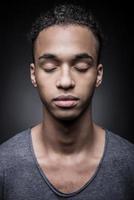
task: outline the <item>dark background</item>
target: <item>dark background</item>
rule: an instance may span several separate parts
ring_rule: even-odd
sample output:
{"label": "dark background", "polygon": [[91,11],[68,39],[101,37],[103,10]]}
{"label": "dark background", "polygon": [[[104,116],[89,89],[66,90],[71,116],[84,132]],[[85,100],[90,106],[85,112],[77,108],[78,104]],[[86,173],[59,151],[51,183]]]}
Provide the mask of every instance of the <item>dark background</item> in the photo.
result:
{"label": "dark background", "polygon": [[[49,2],[43,1],[23,2],[13,3],[6,2],[0,7],[3,12],[1,19],[2,19],[0,26],[1,30],[0,34],[0,50],[1,60],[0,68],[1,72],[0,87],[0,92],[1,96],[0,101],[1,108],[0,131],[0,143],[3,142],[17,133],[40,122],[42,117],[41,104],[36,91],[30,82],[29,65],[31,61],[31,46],[27,39],[27,34],[30,29],[32,23],[42,10],[46,10],[52,6],[54,2],[60,3],[64,1],[50,1]],[[111,2],[104,3],[85,1],[78,1],[82,4],[91,9],[98,19],[101,25],[107,41],[102,55],[102,62],[104,66],[104,79],[101,86],[96,93],[94,98],[93,111],[94,120],[102,126],[124,137],[134,143],[133,126],[133,67],[133,56],[134,36],[132,14],[133,16],[132,6],[127,1],[127,5],[122,3],[118,5]],[[76,4],[76,1],[67,1],[74,3]]]}

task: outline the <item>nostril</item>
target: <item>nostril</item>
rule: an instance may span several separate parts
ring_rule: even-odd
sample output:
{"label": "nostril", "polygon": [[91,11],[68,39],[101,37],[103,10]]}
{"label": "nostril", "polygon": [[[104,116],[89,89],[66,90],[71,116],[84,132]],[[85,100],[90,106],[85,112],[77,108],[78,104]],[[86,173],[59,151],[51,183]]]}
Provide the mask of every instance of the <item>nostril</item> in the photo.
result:
{"label": "nostril", "polygon": [[66,89],[71,88],[75,86],[75,83],[73,79],[69,76],[61,76],[57,82],[56,84],[57,86],[58,87]]}

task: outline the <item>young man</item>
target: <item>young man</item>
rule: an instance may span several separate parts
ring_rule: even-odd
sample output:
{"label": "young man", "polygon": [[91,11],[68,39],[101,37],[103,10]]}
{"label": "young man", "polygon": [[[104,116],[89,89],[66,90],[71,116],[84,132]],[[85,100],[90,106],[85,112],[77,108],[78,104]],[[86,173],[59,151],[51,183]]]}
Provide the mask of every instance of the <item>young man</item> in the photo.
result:
{"label": "young man", "polygon": [[101,48],[102,44],[101,34],[97,25],[92,16],[83,9],[77,6],[69,5],[61,5],[39,17],[32,28],[33,62],[30,67],[32,84],[36,87],[43,105],[43,119],[41,123],[20,133],[1,145],[0,150],[0,199],[9,200],[54,200],[58,199],[81,200],[130,200],[134,199],[134,145],[122,138],[107,130],[100,127],[93,122],[92,117],[92,99],[95,89],[102,83],[103,67],[100,61]]}

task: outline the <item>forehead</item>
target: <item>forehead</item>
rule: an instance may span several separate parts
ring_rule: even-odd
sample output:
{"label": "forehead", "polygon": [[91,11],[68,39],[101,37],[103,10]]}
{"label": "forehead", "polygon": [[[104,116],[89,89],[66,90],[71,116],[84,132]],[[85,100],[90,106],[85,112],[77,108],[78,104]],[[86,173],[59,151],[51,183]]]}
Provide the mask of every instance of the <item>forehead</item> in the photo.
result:
{"label": "forehead", "polygon": [[48,53],[55,54],[59,56],[66,56],[72,54],[76,54],[84,52],[91,54],[91,56],[95,57],[96,55],[97,42],[95,37],[91,31],[86,27],[77,25],[65,25],[67,26],[59,25],[55,25],[41,31],[38,36],[35,42],[35,57],[37,57],[41,55],[41,54]]}

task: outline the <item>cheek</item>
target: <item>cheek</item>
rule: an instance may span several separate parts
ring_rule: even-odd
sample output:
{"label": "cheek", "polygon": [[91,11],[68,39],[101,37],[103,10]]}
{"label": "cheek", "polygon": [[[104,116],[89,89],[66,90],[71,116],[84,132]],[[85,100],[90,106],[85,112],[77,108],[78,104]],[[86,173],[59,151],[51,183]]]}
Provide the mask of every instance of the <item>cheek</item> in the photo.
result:
{"label": "cheek", "polygon": [[81,105],[89,105],[90,101],[91,103],[92,97],[94,93],[96,82],[96,78],[95,74],[94,76],[91,74],[87,74],[89,75],[85,76],[84,80],[80,82],[80,83],[79,87],[80,86],[78,90],[78,95],[81,99]]}
{"label": "cheek", "polygon": [[51,80],[49,76],[48,78],[48,76],[41,73],[37,73],[36,78],[37,85],[37,89],[41,97],[49,98],[50,95],[51,97],[54,91],[53,82],[52,78]]}
{"label": "cheek", "polygon": [[51,82],[50,77],[47,76],[42,69],[38,69],[36,72],[35,77],[36,75],[36,79],[37,85],[39,88],[44,88],[45,89],[49,87],[50,85],[51,87]]}
{"label": "cheek", "polygon": [[80,82],[79,80],[79,89],[80,89],[85,93],[87,93],[94,89],[96,84],[96,80],[97,76],[96,71],[94,71],[91,73],[86,74],[83,78],[82,77]]}

